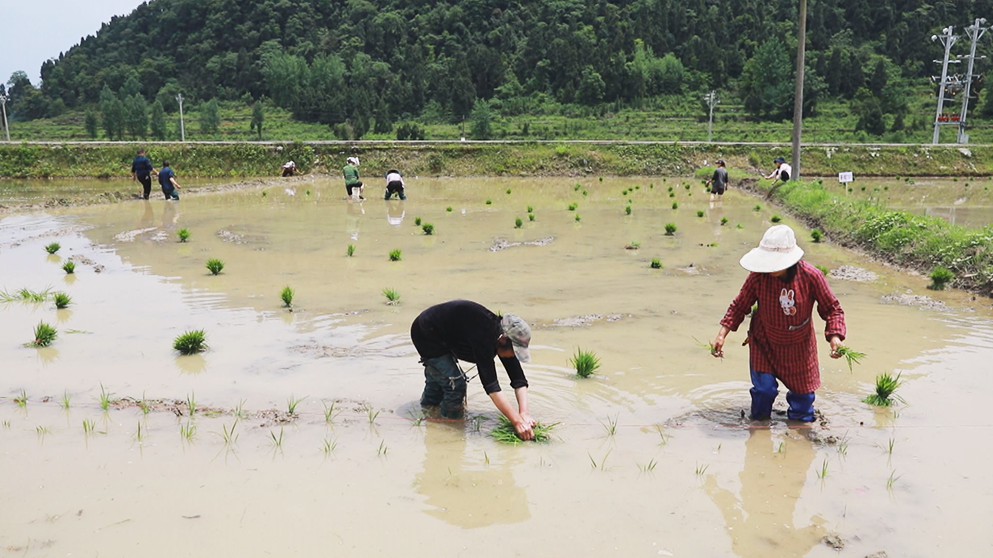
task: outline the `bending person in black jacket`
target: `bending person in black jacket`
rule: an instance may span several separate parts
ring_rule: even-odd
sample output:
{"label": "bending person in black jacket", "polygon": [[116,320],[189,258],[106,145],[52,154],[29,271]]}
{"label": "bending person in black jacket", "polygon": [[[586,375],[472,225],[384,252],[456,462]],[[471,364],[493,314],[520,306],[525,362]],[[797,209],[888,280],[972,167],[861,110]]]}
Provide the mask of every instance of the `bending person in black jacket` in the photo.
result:
{"label": "bending person in black jacket", "polygon": [[[498,316],[479,304],[468,300],[455,300],[433,306],[423,311],[414,321],[411,327],[411,338],[425,368],[425,385],[421,400],[423,406],[439,405],[441,414],[445,418],[463,418],[466,392],[466,379],[455,359],[476,363],[481,384],[499,411],[513,423],[518,436],[525,440],[532,439],[535,422],[529,414],[527,396],[528,383],[520,363],[530,361],[528,346],[531,335],[529,326],[524,320],[513,314]],[[509,377],[518,405],[516,410],[500,392],[494,360],[498,355]]]}

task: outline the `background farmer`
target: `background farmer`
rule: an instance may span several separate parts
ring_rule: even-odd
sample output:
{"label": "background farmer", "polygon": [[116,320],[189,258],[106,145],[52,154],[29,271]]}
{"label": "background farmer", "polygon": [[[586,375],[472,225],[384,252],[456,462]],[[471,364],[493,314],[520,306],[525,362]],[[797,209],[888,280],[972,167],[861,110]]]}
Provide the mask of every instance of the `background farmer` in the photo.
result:
{"label": "background farmer", "polygon": [[713,343],[713,356],[722,358],[725,339],[729,331],[736,331],[753,304],[758,303],[757,309],[753,312],[748,333],[743,345],[748,345],[751,380],[751,419],[768,420],[778,391],[778,379],[787,387],[788,419],[809,422],[814,420],[814,392],[821,384],[820,380],[816,337],[812,321],[813,306],[816,301],[818,313],[826,322],[825,336],[830,344],[832,359],[841,357],[837,351],[846,335],[844,312],[821,271],[801,259],[804,253],[796,243],[794,231],[786,225],[776,225],[767,230],[758,246],[740,259],[740,266],[751,272],[721,321],[721,327]]}
{"label": "background farmer", "polygon": [[[532,439],[535,422],[530,416],[527,397],[528,383],[520,363],[530,361],[528,346],[531,335],[529,326],[524,320],[513,314],[499,316],[477,303],[466,300],[454,300],[430,307],[422,312],[411,325],[411,338],[425,368],[425,384],[420,403],[425,406],[439,405],[442,417],[455,419],[463,417],[466,392],[466,378],[458,366],[456,359],[477,364],[480,382],[498,410],[512,422],[519,437],[525,440]],[[494,359],[497,355],[500,359],[511,381],[518,405],[516,410],[503,395],[497,379]]]}
{"label": "background farmer", "polygon": [[181,189],[181,187],[176,180],[174,171],[170,167],[170,161],[163,161],[163,166],[158,174],[158,178],[163,194],[167,200],[179,200],[177,189]]}
{"label": "background farmer", "polygon": [[358,201],[366,199],[360,195],[363,188],[363,184],[360,180],[358,168],[360,160],[356,157],[347,157],[346,164],[343,168],[343,174],[345,181],[346,195],[352,199]]}
{"label": "background farmer", "polygon": [[789,181],[792,173],[792,169],[790,165],[786,163],[785,159],[780,156],[774,159],[774,163],[776,164],[776,168],[773,172],[763,178],[769,179],[773,179],[773,187],[780,181],[785,182]]}
{"label": "background farmer", "polygon": [[402,176],[398,170],[392,169],[385,174],[386,185],[385,198],[388,201],[392,196],[396,192],[401,200],[406,200],[405,191],[405,183]]}
{"label": "background farmer", "polygon": [[152,181],[151,176],[155,171],[151,162],[146,156],[144,149],[139,149],[136,156],[133,161],[131,169],[133,180],[139,181],[143,188],[143,199],[149,199]]}
{"label": "background farmer", "polygon": [[716,161],[716,167],[712,176],[707,182],[706,185],[711,187],[710,201],[715,201],[715,196],[717,201],[721,200],[726,188],[728,181],[728,173],[725,167],[725,162],[722,158]]}

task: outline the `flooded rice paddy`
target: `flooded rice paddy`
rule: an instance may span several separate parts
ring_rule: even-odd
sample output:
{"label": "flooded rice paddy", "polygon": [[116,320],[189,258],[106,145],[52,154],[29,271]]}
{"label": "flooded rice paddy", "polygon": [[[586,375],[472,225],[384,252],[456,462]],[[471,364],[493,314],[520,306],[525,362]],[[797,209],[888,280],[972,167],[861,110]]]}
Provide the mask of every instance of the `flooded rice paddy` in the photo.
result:
{"label": "flooded rice paddy", "polygon": [[[993,392],[993,312],[988,301],[960,292],[930,292],[925,278],[878,264],[828,243],[813,244],[804,228],[793,221],[809,262],[836,270],[829,282],[846,310],[850,346],[869,355],[851,371],[820,346],[823,384],[816,397],[824,424],[755,423],[740,418],[749,401],[744,329],[730,337],[721,361],[699,346],[713,338],[719,320],[747,274],[736,261],[760,239],[776,209],[737,190],[711,206],[698,181],[674,178],[539,179],[409,179],[407,202],[381,200],[381,189],[369,186],[365,203],[347,203],[339,180],[302,178],[278,186],[186,196],[176,204],[158,199],[6,215],[0,218],[0,290],[67,291],[74,303],[59,311],[51,301],[0,303],[0,556],[340,555],[345,556],[865,556],[885,550],[887,557],[976,556],[993,551],[986,533],[993,506],[986,394]],[[408,336],[410,322],[424,307],[454,298],[474,299],[495,311],[516,312],[533,324],[530,406],[538,421],[558,424],[552,443],[505,446],[487,437],[497,413],[476,381],[469,383],[469,419],[463,422],[422,421],[418,399],[424,376]],[[880,372],[902,373],[901,402],[881,410],[860,402]],[[177,334],[203,328],[211,349],[199,356],[180,356],[170,347]],[[567,363],[577,348],[596,351],[603,368],[591,379],[578,379]],[[60,335],[50,348],[26,347],[39,320],[56,325]],[[292,310],[283,308],[278,294],[286,285],[296,290]],[[203,265],[209,257],[224,260],[224,272],[212,277]],[[383,288],[400,291],[400,305],[386,305]],[[417,218],[436,227],[429,237],[414,223]],[[60,269],[67,257],[78,264],[72,276]],[[191,232],[189,243],[176,242],[180,227]],[[62,246],[54,257],[43,249],[54,240]]]}

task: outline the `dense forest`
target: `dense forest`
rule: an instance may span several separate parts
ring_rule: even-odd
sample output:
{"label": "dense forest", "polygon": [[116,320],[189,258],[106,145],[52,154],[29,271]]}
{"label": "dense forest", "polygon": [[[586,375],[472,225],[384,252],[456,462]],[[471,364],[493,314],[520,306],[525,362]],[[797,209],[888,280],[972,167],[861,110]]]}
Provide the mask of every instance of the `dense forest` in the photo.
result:
{"label": "dense forest", "polygon": [[[55,115],[70,109],[99,108],[108,137],[136,128],[147,131],[149,111],[161,127],[162,113],[175,113],[179,92],[191,103],[266,99],[302,120],[333,126],[342,137],[357,138],[370,131],[389,132],[401,121],[418,118],[457,121],[480,111],[522,115],[553,102],[601,112],[642,105],[652,98],[717,90],[738,99],[752,119],[780,120],[792,116],[798,4],[797,0],[454,0],[450,2],[379,0],[153,0],[106,24],[66,53],[43,63],[41,84],[32,85],[24,73],[16,73],[7,85],[15,118],[28,119]],[[813,113],[822,99],[844,99],[859,116],[858,126],[874,135],[904,126],[910,85],[926,85],[943,48],[929,37],[948,24],[960,29],[975,17],[993,14],[993,0],[808,0],[805,111]],[[87,114],[87,128],[97,127],[95,114]]]}

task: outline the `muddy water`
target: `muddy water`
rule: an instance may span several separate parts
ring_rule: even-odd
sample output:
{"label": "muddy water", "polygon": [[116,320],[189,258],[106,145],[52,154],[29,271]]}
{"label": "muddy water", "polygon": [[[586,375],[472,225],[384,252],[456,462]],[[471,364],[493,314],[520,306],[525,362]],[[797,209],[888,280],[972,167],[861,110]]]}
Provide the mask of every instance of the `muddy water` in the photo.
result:
{"label": "muddy water", "polygon": [[[769,225],[773,208],[735,191],[711,207],[698,184],[686,191],[684,179],[583,179],[575,191],[576,179],[411,179],[406,202],[384,202],[370,186],[365,203],[345,203],[341,183],[303,179],[281,187],[185,197],[178,204],[156,200],[7,216],[0,220],[0,289],[65,290],[75,303],[59,312],[50,303],[0,303],[0,420],[0,499],[0,542],[0,555],[314,554],[318,552],[349,556],[441,555],[776,556],[864,556],[884,549],[890,556],[983,555],[992,545],[982,534],[993,507],[993,484],[984,475],[990,420],[984,411],[993,341],[990,301],[955,292],[931,293],[924,278],[886,268],[828,244],[803,243],[810,262],[834,269],[851,264],[877,274],[867,283],[830,279],[848,314],[849,345],[870,355],[852,371],[820,349],[824,386],[817,394],[826,427],[792,428],[779,417],[766,426],[739,418],[748,404],[747,353],[733,333],[723,361],[712,358],[696,343],[711,340],[725,309],[746,275],[736,262]],[[416,421],[422,373],[406,331],[424,307],[459,296],[480,301],[492,309],[519,313],[532,324],[531,407],[539,421],[559,424],[551,445],[500,446],[487,436],[496,413],[476,381],[470,384],[468,422]],[[876,373],[901,371],[905,403],[876,411],[861,402]],[[211,350],[198,357],[176,356],[170,340],[191,327],[206,329]],[[568,360],[577,347],[596,351],[604,365],[595,377],[582,381],[569,372]],[[55,323],[61,335],[50,349],[26,348],[36,322]],[[934,296],[945,309],[925,310],[883,298],[890,294]],[[287,284],[297,291],[292,311],[282,308],[278,293]],[[226,262],[222,275],[210,277],[203,263],[213,256]],[[390,307],[380,291],[389,286],[401,292],[400,305]],[[60,263],[71,255],[78,263],[74,278],[63,274]],[[435,225],[436,235],[426,237],[414,223],[416,217]],[[99,403],[101,388],[119,402],[104,412]],[[295,418],[283,423],[289,400],[300,399]],[[63,245],[57,258],[42,251],[54,239]],[[840,553],[820,541],[826,535],[845,544]],[[133,403],[144,398],[154,404],[147,416]],[[176,242],[178,228],[190,229],[190,243]],[[401,262],[388,261],[392,249],[401,249]],[[651,258],[661,258],[663,270],[649,269]],[[663,234],[668,222],[678,225],[674,236]]]}

